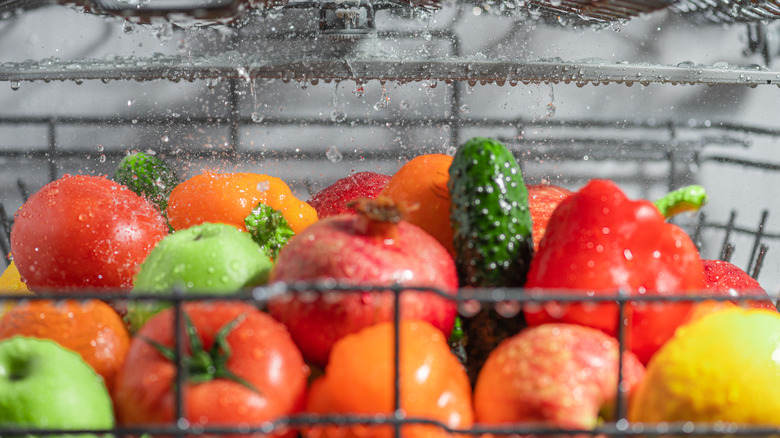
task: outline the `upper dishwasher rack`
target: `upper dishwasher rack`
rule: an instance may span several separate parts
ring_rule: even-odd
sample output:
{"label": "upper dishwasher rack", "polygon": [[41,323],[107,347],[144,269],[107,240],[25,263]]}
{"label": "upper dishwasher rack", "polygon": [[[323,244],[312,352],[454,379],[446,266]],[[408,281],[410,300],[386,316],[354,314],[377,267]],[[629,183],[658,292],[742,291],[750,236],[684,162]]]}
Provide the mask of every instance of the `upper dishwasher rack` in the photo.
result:
{"label": "upper dishwasher rack", "polygon": [[[164,6],[171,3],[152,0],[60,0],[79,5],[82,11],[106,11],[110,2],[123,16],[134,12],[149,19],[150,23],[136,24],[109,19],[103,21],[126,27],[159,27],[161,33],[179,31],[194,34],[202,31],[199,21],[180,19],[188,11],[199,17],[223,7],[232,10],[242,7],[251,11],[242,20],[219,24],[231,34],[231,41],[210,50],[163,53],[137,52],[71,59],[48,57],[26,60],[0,60],[0,81],[10,82],[13,89],[23,81],[92,80],[172,80],[278,79],[306,82],[353,80],[358,83],[373,80],[401,82],[428,81],[509,84],[525,83],[624,84],[708,84],[780,85],[780,72],[770,69],[772,50],[766,42],[756,41],[748,34],[751,53],[763,52],[765,66],[724,61],[703,63],[678,60],[673,64],[632,60],[589,58],[535,57],[516,41],[524,39],[520,27],[550,27],[551,22],[578,32],[591,32],[578,23],[603,23],[593,31],[610,33],[604,26],[621,27],[629,18],[661,9],[681,8],[682,3],[669,0],[634,1],[628,0],[587,1],[579,0],[441,2],[434,0],[350,0],[288,1],[224,0],[213,2],[198,0],[176,3],[179,21],[168,21],[162,16],[152,16],[171,12]],[[464,50],[457,17],[492,13],[510,24],[506,34],[496,37],[485,53]],[[52,0],[0,0],[0,13],[11,8],[20,15],[24,10],[51,4]],[[425,44],[425,40],[440,44],[434,51],[395,49],[409,42]],[[431,27],[422,17],[456,16],[443,26]],[[385,25],[389,13],[395,25]],[[760,36],[766,40],[767,32],[763,27]],[[765,2],[764,8],[774,7],[772,2]],[[245,32],[254,26],[256,33]],[[751,2],[753,9],[760,4]]]}
{"label": "upper dishwasher rack", "polygon": [[[538,18],[554,21],[564,18],[567,23],[599,23],[630,19],[643,14],[666,8],[699,21],[728,22],[753,22],[780,18],[780,2],[773,0],[470,0],[465,2],[490,13]],[[317,7],[328,4],[368,3],[380,8],[423,8],[431,10],[440,9],[448,0],[211,0],[0,0],[0,18],[5,18],[16,13],[46,5],[61,4],[71,6],[90,13],[119,16],[138,22],[148,22],[155,18],[179,19],[183,17],[218,22],[228,22],[254,10],[269,10],[288,7]]]}

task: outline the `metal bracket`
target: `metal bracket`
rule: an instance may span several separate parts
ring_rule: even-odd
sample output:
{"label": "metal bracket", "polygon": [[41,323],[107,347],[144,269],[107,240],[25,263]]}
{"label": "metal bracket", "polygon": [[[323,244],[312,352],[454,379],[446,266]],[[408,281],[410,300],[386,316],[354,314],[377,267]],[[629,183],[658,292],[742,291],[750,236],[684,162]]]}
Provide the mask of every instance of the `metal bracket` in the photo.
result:
{"label": "metal bracket", "polygon": [[319,10],[319,26],[322,33],[334,38],[345,39],[352,39],[365,38],[376,35],[375,16],[374,9],[371,2],[367,2],[358,0],[335,0],[322,3]]}

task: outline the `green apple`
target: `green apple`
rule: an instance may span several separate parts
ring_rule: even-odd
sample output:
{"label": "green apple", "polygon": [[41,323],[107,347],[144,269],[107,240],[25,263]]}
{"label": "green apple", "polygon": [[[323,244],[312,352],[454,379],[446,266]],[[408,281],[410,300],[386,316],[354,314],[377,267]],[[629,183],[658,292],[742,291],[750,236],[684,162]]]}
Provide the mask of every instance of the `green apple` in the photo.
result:
{"label": "green apple", "polygon": [[[264,250],[254,242],[250,234],[239,230],[231,225],[211,223],[204,223],[168,235],[159,242],[140,266],[140,270],[135,279],[131,294],[168,294],[178,287],[185,293],[216,294],[232,294],[246,287],[264,284],[267,280],[273,263]],[[169,305],[167,302],[131,301],[128,305],[127,317],[132,330],[137,330],[153,315]]]}
{"label": "green apple", "polygon": [[111,430],[114,426],[112,401],[101,377],[77,354],[50,340],[17,336],[0,342],[0,436],[4,435],[2,428],[18,429],[81,430]]}

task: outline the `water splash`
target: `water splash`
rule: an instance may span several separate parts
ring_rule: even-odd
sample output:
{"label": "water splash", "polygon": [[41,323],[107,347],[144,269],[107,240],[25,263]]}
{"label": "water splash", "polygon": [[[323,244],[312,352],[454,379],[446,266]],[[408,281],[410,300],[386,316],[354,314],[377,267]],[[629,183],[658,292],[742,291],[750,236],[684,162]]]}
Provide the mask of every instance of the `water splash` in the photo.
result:
{"label": "water splash", "polygon": [[258,97],[258,86],[257,79],[250,81],[250,94],[252,99],[253,105],[253,110],[251,114],[251,118],[254,123],[260,123],[264,120],[265,116],[262,110],[266,105],[260,102],[260,100]]}
{"label": "water splash", "polygon": [[329,146],[326,152],[326,158],[333,163],[338,163],[342,161],[343,157],[343,155],[334,144],[333,146]]}
{"label": "water splash", "polygon": [[545,117],[547,118],[551,118],[555,115],[556,111],[556,107],[554,103],[555,99],[554,92],[554,88],[552,84],[550,84],[549,87],[550,92],[549,93],[550,101],[546,106],[545,113]]}
{"label": "water splash", "polygon": [[341,123],[345,121],[347,117],[346,113],[343,110],[339,109],[338,94],[338,89],[341,82],[336,82],[332,92],[331,102],[333,109],[330,116],[331,121],[338,123]]}
{"label": "water splash", "polygon": [[384,109],[388,107],[390,102],[390,98],[387,92],[386,86],[387,85],[383,84],[381,85],[382,93],[380,99],[374,106],[374,110],[379,110]]}

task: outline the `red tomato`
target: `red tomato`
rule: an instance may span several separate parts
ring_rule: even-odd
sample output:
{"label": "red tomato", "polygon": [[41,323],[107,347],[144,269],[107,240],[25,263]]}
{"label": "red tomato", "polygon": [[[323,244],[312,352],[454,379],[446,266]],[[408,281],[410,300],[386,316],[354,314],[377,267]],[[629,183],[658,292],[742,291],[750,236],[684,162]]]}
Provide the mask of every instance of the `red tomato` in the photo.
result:
{"label": "red tomato", "polygon": [[[218,360],[212,362],[214,368],[209,371],[209,364],[201,360],[196,361],[186,360],[190,380],[184,389],[184,415],[192,425],[236,427],[240,425],[259,427],[264,422],[300,411],[305,401],[308,369],[285,327],[267,314],[246,303],[236,302],[191,302],[184,305],[184,312],[189,318],[205,351],[209,352],[217,341],[218,334],[221,330],[227,333],[221,346],[217,349],[225,360],[223,368]],[[175,364],[165,357],[152,345],[156,343],[174,349],[173,309],[168,308],[148,321],[132,341],[123,367],[119,372],[113,396],[118,422],[125,425],[143,425],[172,423],[175,413]],[[222,376],[214,376],[226,372],[234,375],[250,386]],[[187,356],[192,356],[192,343],[187,339],[182,339],[186,344]]]}
{"label": "red tomato", "polygon": [[91,288],[129,289],[138,264],[142,262],[157,242],[168,233],[166,221],[151,204],[125,187],[104,177],[67,175],[46,185],[31,197],[15,214],[11,237],[12,254],[21,276],[32,292],[48,289],[61,290]]}
{"label": "red tomato", "polygon": [[[452,353],[442,332],[427,322],[405,320],[400,324],[400,358],[401,406],[408,416],[432,419],[456,429],[467,429],[474,425],[470,383],[463,367]],[[307,411],[322,414],[335,413],[388,414],[392,413],[394,392],[393,363],[394,325],[386,322],[366,328],[355,334],[347,335],[334,345],[324,376],[313,383],[307,405]],[[349,427],[317,426],[303,432],[306,438],[390,438],[394,432],[385,426],[353,426]],[[427,425],[404,426],[402,431],[405,438],[444,438],[450,436],[443,429]]]}

